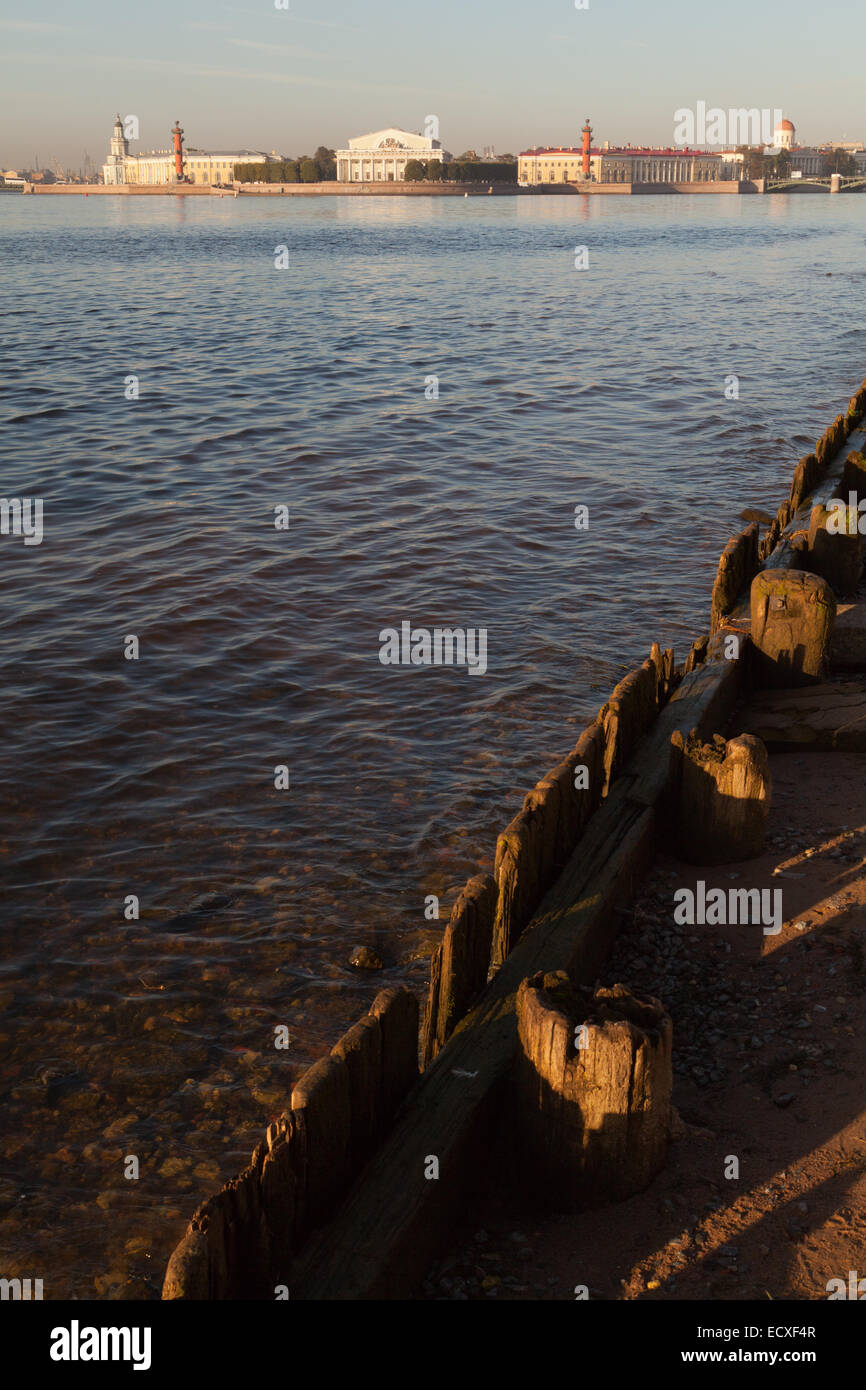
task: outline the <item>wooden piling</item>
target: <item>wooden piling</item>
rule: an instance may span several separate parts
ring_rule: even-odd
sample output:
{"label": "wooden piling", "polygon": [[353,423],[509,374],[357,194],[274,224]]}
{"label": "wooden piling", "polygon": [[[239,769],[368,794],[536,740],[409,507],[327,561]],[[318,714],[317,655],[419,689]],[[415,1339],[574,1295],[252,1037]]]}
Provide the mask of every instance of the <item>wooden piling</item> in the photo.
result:
{"label": "wooden piling", "polygon": [[350,1150],[351,1118],[348,1068],[343,1060],[330,1055],[320,1059],[300,1078],[292,1093],[292,1114],[297,1134],[296,1145],[297,1185],[295,1219],[295,1231],[298,1242],[324,1219],[330,1207],[347,1186],[350,1172]]}
{"label": "wooden piling", "polygon": [[800,570],[767,569],[755,577],[751,587],[751,636],[755,651],[755,674],[759,685],[792,686],[811,683],[824,679],[828,670],[836,603],[831,587],[824,579]]}
{"label": "wooden piling", "polygon": [[686,739],[679,730],[672,737],[672,745],[679,755],[680,779],[677,832],[680,855],[688,862],[698,864],[721,864],[754,858],[762,853],[771,797],[771,778],[767,751],[760,739],[745,734],[728,741],[718,734],[711,743],[704,742],[693,730]]}
{"label": "wooden piling", "polygon": [[858,516],[856,508],[848,509],[848,497],[844,495],[845,513],[841,532],[834,529],[840,519],[837,512],[821,502],[813,507],[810,514],[807,563],[810,571],[826,579],[837,593],[842,595],[853,594],[856,590],[863,572],[862,546],[858,528]]}
{"label": "wooden piling", "polygon": [[280,1276],[289,1268],[297,1230],[298,1186],[297,1128],[293,1116],[284,1114],[279,1124],[272,1124],[267,1131],[267,1151],[263,1158],[260,1181],[262,1214],[267,1230],[268,1249],[271,1280]]}
{"label": "wooden piling", "polygon": [[270,1257],[268,1231],[261,1212],[260,1181],[265,1152],[264,1145],[259,1145],[253,1153],[250,1164],[217,1193],[199,1206],[193,1215],[185,1236],[171,1257],[166,1273],[162,1297],[168,1299],[197,1299],[204,1296],[213,1300],[233,1300],[262,1297],[266,1292]]}
{"label": "wooden piling", "polygon": [[[791,516],[801,507],[806,498],[810,496],[823,477],[826,470],[826,462],[822,464],[814,453],[802,458],[795,469],[791,489],[788,509]],[[787,520],[784,525],[788,524]]]}
{"label": "wooden piling", "polygon": [[353,1172],[357,1172],[373,1151],[384,1127],[384,1102],[382,1082],[383,1066],[383,1043],[381,1023],[378,1017],[368,1013],[353,1026],[338,1042],[332,1050],[332,1055],[335,1060],[344,1064],[347,1070],[349,1109],[349,1161]]}
{"label": "wooden piling", "polygon": [[656,670],[657,708],[662,708],[667,702],[676,687],[676,673],[674,653],[673,649],[662,650],[659,643],[655,642],[651,646],[650,658]]}
{"label": "wooden piling", "polygon": [[694,642],[684,662],[683,671],[684,676],[689,674],[706,660],[709,643],[709,636],[704,636]]}
{"label": "wooden piling", "polygon": [[454,904],[442,943],[437,949],[431,962],[431,982],[422,1038],[422,1066],[426,1069],[486,984],[490,962],[498,890],[496,880],[490,875],[478,875],[470,880]]}
{"label": "wooden piling", "polygon": [[672,1077],[672,1023],[658,999],[633,994],[621,983],[609,989],[574,988],[564,972],[537,974],[521,983],[517,999],[519,1046],[515,1066],[515,1129],[521,1153],[522,1190],[534,1189],[540,1205],[560,1210],[582,1209],[625,1198],[645,1188],[664,1165],[669,1138]]}
{"label": "wooden piling", "polygon": [[849,496],[853,492],[858,503],[866,499],[866,457],[863,452],[854,450],[846,458],[839,491],[839,498],[848,506]]}
{"label": "wooden piling", "polygon": [[652,722],[658,711],[657,669],[653,661],[649,659],[619,682],[612,693],[604,720],[605,747],[603,796],[607,796],[616,777],[632,752],[640,738]]}
{"label": "wooden piling", "polygon": [[759,550],[759,525],[753,522],[743,532],[729,540],[720,558],[711,598],[711,636],[719,629],[727,615],[734,609],[739,595],[750,582],[760,567]]}
{"label": "wooden piling", "polygon": [[581,736],[573,752],[527,795],[522,809],[497,840],[494,869],[498,892],[490,962],[497,968],[507,958],[551,884],[572,851],[588,819],[601,800],[605,784],[604,761],[607,743],[607,729],[597,720]]}
{"label": "wooden piling", "polygon": [[418,1077],[419,1025],[419,1008],[416,996],[406,987],[384,989],[378,993],[370,1009],[371,1016],[378,1021],[382,1035],[381,1111],[384,1124],[390,1122],[396,1109]]}

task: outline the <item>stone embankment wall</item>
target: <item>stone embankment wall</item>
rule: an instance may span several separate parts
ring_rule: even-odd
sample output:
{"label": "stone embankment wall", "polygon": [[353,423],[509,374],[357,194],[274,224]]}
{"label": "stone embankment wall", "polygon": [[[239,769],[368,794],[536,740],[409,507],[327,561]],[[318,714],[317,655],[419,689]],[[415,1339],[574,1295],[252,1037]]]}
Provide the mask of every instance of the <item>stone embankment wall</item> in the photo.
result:
{"label": "stone embankment wall", "polygon": [[[610,194],[633,196],[643,196],[671,194],[693,194],[704,195],[721,194],[732,195],[758,193],[758,187],[750,181],[721,180],[709,182],[682,182],[665,184],[641,183],[604,183],[582,182],[566,186],[566,190],[589,195]],[[560,191],[556,185],[541,185],[527,191],[542,193]]]}
{"label": "stone embankment wall", "polygon": [[755,183],[730,181],[679,183],[669,185],[596,183],[556,184],[522,187],[512,184],[476,182],[468,183],[389,182],[385,183],[339,183],[331,181],[319,183],[253,184],[236,184],[221,189],[207,185],[128,185],[76,184],[24,185],[24,194],[53,195],[148,196],[233,196],[235,190],[243,197],[274,196],[308,197],[323,196],[402,196],[437,197],[543,195],[584,193],[590,195],[642,196],[672,194],[746,194],[759,192]]}
{"label": "stone embankment wall", "polygon": [[216,192],[222,191],[226,196],[231,196],[231,189],[217,190],[207,185],[121,185],[117,186],[98,184],[59,184],[37,185],[27,184],[22,191],[24,194],[60,196],[64,195],[135,196],[209,196]]}
{"label": "stone embankment wall", "polygon": [[77,184],[25,185],[22,193],[37,195],[164,196],[217,196],[232,197],[236,191],[241,197],[274,196],[310,197],[317,196],[384,196],[460,197],[471,195],[513,196],[519,191],[516,185],[480,182],[452,184],[414,183],[326,183],[246,184],[238,183],[220,188],[209,185],[127,185]]}
{"label": "stone embankment wall", "polygon": [[234,184],[242,196],[257,196],[282,195],[299,197],[310,196],[406,196],[461,197],[467,194],[474,195],[514,196],[518,191],[516,184],[476,182],[456,183],[431,183],[422,181],[415,183],[410,182],[348,183],[329,182],[309,184],[291,183],[276,185]]}

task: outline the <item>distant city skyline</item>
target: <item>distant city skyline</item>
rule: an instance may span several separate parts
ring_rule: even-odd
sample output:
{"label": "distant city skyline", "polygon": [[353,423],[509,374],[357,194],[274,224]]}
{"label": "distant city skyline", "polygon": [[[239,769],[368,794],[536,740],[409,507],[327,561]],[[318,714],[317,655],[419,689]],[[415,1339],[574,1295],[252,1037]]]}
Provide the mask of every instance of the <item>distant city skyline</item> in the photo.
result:
{"label": "distant city skyline", "polygon": [[591,115],[597,143],[670,145],[678,109],[695,106],[779,108],[796,123],[798,139],[807,144],[866,138],[859,75],[839,54],[859,51],[866,32],[866,11],[836,0],[817,7],[808,0],[737,0],[699,12],[672,3],[650,6],[640,0],[589,0],[589,10],[575,10],[574,0],[545,0],[533,7],[519,0],[441,0],[434,6],[409,0],[289,0],[289,10],[277,9],[273,0],[205,4],[202,0],[152,0],[147,9],[132,10],[107,0],[84,0],[74,9],[52,0],[31,11],[1,0],[0,33],[6,68],[0,102],[0,158],[7,167],[60,164],[77,170],[87,154],[101,168],[116,113],[139,117],[142,149],[166,148],[172,124],[179,118],[189,144],[209,148],[251,148],[291,155],[342,146],[355,134],[391,126],[421,131],[428,116],[438,115],[442,141],[452,152],[489,147],[515,154],[532,145],[578,144],[584,118]]}

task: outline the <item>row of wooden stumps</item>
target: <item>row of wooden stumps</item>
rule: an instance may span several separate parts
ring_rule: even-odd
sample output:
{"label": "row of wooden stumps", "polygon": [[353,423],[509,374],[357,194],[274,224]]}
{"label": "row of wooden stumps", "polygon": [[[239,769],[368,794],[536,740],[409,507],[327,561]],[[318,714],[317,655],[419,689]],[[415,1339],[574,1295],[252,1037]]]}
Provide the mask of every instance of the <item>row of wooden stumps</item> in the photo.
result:
{"label": "row of wooden stumps", "polygon": [[[595,991],[574,987],[562,972],[526,978],[518,990],[517,1007],[520,1044],[516,1075],[518,1150],[553,1205],[569,1210],[624,1198],[646,1187],[665,1162],[670,1130],[672,1023],[659,999],[634,994],[623,984]],[[747,655],[751,678],[758,687],[783,688],[814,684],[828,679],[838,594],[853,594],[864,572],[863,542],[859,530],[859,507],[866,495],[866,456],[857,452],[846,459],[837,491],[847,503],[844,526],[838,524],[839,503],[823,500],[809,508],[808,529],[791,526],[787,540],[783,534],[866,409],[866,382],[845,417],[839,417],[796,473],[790,497],[761,547],[755,524],[729,543],[721,559],[713,596],[712,634],[733,639],[732,660]],[[756,858],[763,850],[772,793],[768,752],[762,740],[746,732],[730,740],[717,733],[709,742],[692,733],[674,733],[671,741],[673,798],[670,808],[674,843],[682,860],[697,865],[732,863]],[[745,592],[745,625],[725,621]]]}
{"label": "row of wooden stumps", "polygon": [[[596,990],[574,985],[562,971],[524,979],[517,996],[519,1048],[515,1074],[516,1143],[521,1170],[531,1173],[547,1204],[559,1210],[574,1210],[623,1199],[646,1188],[665,1163],[670,1134],[673,1023],[659,999],[633,992],[622,984]],[[762,852],[770,804],[771,784],[767,750],[760,739],[747,735],[704,743],[694,731],[686,739],[675,733],[671,744],[678,761],[675,827],[680,855],[691,863],[724,863],[753,858]]]}
{"label": "row of wooden stumps", "polygon": [[[565,975],[540,975],[523,982],[518,996],[520,1129],[523,1150],[557,1205],[566,1207],[618,1200],[646,1187],[665,1162],[670,1120],[672,1023],[658,999],[636,995],[620,984],[594,993],[573,988]],[[745,586],[749,594],[749,635],[745,637],[755,684],[787,688],[827,679],[837,604],[833,587],[850,592],[863,574],[862,546],[854,524],[840,536],[827,527],[827,507],[814,507],[807,539],[794,558],[814,563],[814,569],[760,567],[756,526],[731,543],[721,561],[717,592],[724,602],[715,607],[714,630],[726,627],[721,609],[730,606]],[[761,739],[747,733],[728,739],[719,734],[704,742],[694,730],[686,737],[677,731],[672,737],[674,842],[682,859],[691,864],[709,865],[750,860],[763,852],[771,798],[771,777],[767,750]],[[744,634],[734,629],[732,635],[741,644]]]}

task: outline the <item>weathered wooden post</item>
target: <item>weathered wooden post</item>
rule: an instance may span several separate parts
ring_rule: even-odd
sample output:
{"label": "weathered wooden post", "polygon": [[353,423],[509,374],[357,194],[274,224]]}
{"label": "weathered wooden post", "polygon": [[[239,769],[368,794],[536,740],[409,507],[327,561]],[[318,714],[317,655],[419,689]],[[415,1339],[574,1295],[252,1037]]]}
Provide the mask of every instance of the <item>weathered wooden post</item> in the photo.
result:
{"label": "weathered wooden post", "polygon": [[757,681],[760,685],[790,687],[818,682],[825,678],[829,667],[830,647],[836,611],[836,602],[831,587],[822,577],[800,570],[766,569],[755,577],[750,590],[751,637],[754,648],[754,668]]}
{"label": "weathered wooden post", "polygon": [[815,488],[820,481],[826,468],[826,464],[820,461],[816,454],[810,454],[801,459],[794,472],[790,496],[790,514],[786,520],[785,525]]}
{"label": "weathered wooden post", "polygon": [[[583,732],[573,752],[525,797],[523,808],[497,840],[494,869],[498,892],[490,963],[500,967],[536,911],[544,895],[574,849],[577,838],[601,798],[605,776],[604,763],[610,743],[607,726],[600,717]],[[602,711],[606,719],[609,706]]]}
{"label": "weathered wooden post", "polygon": [[344,1059],[330,1055],[320,1059],[299,1078],[292,1091],[292,1118],[295,1136],[295,1169],[297,1181],[295,1197],[295,1234],[298,1241],[323,1220],[330,1206],[341,1195],[348,1183],[350,1172],[350,1140],[351,1118],[349,1081],[350,1072]]}
{"label": "weathered wooden post", "polygon": [[486,983],[489,967],[498,889],[497,883],[491,876],[477,875],[468,882],[454,905],[442,943],[434,953],[431,962],[431,982],[422,1035],[422,1064],[426,1068],[441,1049]]}
{"label": "weathered wooden post", "polygon": [[632,671],[616,685],[606,706],[603,721],[605,743],[603,796],[609,795],[613,783],[627,761],[640,737],[645,733],[658,711],[658,671],[652,659],[647,659],[641,667]]}
{"label": "weathered wooden post", "polygon": [[532,976],[521,983],[517,998],[519,1046],[515,1067],[516,1123],[523,1193],[532,1184],[541,1204],[564,1210],[584,1208],[627,1197],[645,1188],[665,1163],[670,1125],[672,1023],[658,999],[636,995],[620,984],[608,989],[573,987],[564,971]]}
{"label": "weathered wooden post", "polygon": [[740,594],[759,569],[759,526],[753,522],[739,535],[731,538],[721,555],[714,584],[711,603],[711,636],[723,625],[725,616],[735,607]]}
{"label": "weathered wooden post", "polygon": [[771,797],[771,777],[766,747],[759,738],[746,734],[728,741],[716,734],[712,744],[705,744],[694,729],[685,740],[678,730],[670,738],[680,763],[679,799],[677,835],[680,854],[689,862],[699,864],[718,864],[753,858],[762,853]]}
{"label": "weathered wooden post", "polygon": [[705,636],[694,641],[683,665],[683,675],[688,675],[698,666],[704,664],[707,657],[709,642],[709,637]]}

